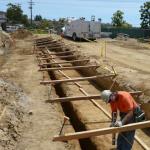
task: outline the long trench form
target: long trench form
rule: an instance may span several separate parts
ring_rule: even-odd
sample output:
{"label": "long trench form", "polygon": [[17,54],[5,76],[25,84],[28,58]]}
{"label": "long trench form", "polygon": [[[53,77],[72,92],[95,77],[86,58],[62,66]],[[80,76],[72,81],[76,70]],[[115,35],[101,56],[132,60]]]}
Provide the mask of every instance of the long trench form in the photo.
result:
{"label": "long trench form", "polygon": [[[60,82],[55,84],[55,83],[52,84],[55,88],[58,96],[60,97],[82,96],[97,95],[101,93],[101,90],[106,89],[112,87],[112,90],[125,90],[129,91],[132,90],[119,84],[118,82],[114,82],[114,79],[116,76],[115,72],[110,72],[99,67],[98,70],[96,66],[100,66],[97,64],[92,62],[86,61],[81,60],[89,60],[79,55],[77,51],[72,50],[66,46],[62,41],[58,41],[51,38],[41,39],[35,40],[35,52],[39,63],[40,71],[46,71],[49,73],[50,79],[42,79],[52,81],[68,79],[84,77],[88,77],[98,75],[104,76],[108,75],[108,77],[102,78],[97,77],[96,79],[91,80],[79,81],[75,81],[67,83]],[[97,100],[92,99],[86,100],[79,101],[60,103],[66,116],[70,118],[71,125],[72,125],[76,132],[81,131],[96,129],[108,127],[110,123],[110,110],[108,106],[101,101],[101,99]],[[105,135],[103,136],[94,137],[80,140],[79,140],[82,150],[102,150],[115,149],[115,147],[112,143],[112,135]],[[150,137],[143,132],[144,131],[138,130],[138,135],[143,136],[143,140],[137,137],[133,146],[133,150],[140,150],[144,149],[147,150],[150,145],[150,140],[143,141],[145,139]],[[69,68],[73,66],[76,66],[76,68],[80,68],[78,70],[74,69],[72,70],[68,69],[64,69],[65,68]],[[50,72],[48,68],[60,68],[56,70],[52,69]],[[82,66],[94,66],[92,67],[84,67]],[[113,76],[109,76],[109,75],[113,73]],[[59,55],[56,55],[58,51]],[[70,61],[67,64],[66,61]],[[60,63],[64,61],[65,63]],[[57,47],[56,49],[53,47]],[[61,68],[63,67],[63,70]]]}

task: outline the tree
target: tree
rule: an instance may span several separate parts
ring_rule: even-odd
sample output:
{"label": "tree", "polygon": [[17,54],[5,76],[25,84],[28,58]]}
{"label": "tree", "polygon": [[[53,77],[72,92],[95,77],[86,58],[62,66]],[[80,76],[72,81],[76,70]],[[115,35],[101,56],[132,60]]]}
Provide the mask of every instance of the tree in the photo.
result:
{"label": "tree", "polygon": [[29,24],[28,17],[27,15],[22,15],[21,23],[25,25],[26,26],[30,25]]}
{"label": "tree", "polygon": [[14,24],[21,23],[25,24],[25,26],[28,22],[28,20],[27,15],[24,15],[20,5],[19,4],[15,4],[15,5],[11,3],[10,3],[6,6],[8,6],[6,14],[8,21]]}
{"label": "tree", "polygon": [[40,15],[36,15],[34,19],[36,21],[42,21],[42,16]]}
{"label": "tree", "polygon": [[43,19],[41,22],[40,28],[44,29],[49,28],[49,21],[47,19]]}
{"label": "tree", "polygon": [[132,25],[128,23],[125,21],[124,22],[122,26],[124,28],[132,28]]}
{"label": "tree", "polygon": [[118,10],[113,14],[112,21],[112,25],[116,27],[122,27],[125,21],[124,22],[123,17],[124,13],[122,11]]}
{"label": "tree", "polygon": [[150,29],[150,2],[146,2],[145,1],[144,6],[141,6],[140,13],[141,13],[141,17],[140,18],[142,22],[141,23],[141,28],[148,29]]}

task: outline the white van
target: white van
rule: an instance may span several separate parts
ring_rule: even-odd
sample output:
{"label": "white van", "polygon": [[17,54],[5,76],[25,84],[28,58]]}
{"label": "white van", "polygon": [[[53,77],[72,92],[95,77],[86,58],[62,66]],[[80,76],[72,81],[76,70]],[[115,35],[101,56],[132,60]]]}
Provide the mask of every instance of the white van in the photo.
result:
{"label": "white van", "polygon": [[18,26],[7,26],[6,29],[7,32],[16,32],[14,31],[18,30]]}
{"label": "white van", "polygon": [[79,20],[73,20],[71,21],[67,24],[66,24],[64,28],[62,28],[64,36],[71,37],[75,41],[77,39],[82,39],[82,38],[94,40],[94,39],[102,37],[101,36],[101,22],[99,21],[86,21],[82,19],[77,19]]}

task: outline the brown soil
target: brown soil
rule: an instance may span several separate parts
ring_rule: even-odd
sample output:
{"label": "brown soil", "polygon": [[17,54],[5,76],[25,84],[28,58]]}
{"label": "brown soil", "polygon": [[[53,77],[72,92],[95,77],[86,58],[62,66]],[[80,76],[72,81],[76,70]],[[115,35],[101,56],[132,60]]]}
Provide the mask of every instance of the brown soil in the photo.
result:
{"label": "brown soil", "polygon": [[[149,76],[150,72],[150,44],[146,43],[141,43],[133,39],[129,39],[126,41],[119,40],[105,39],[101,39],[96,41],[98,42],[74,42],[70,40],[64,39],[65,44],[69,44],[73,45],[72,48],[76,49],[82,53],[82,55],[92,58],[109,66],[113,65],[115,69],[119,75],[119,77],[122,81],[123,82],[136,89],[143,90],[146,95],[150,96],[150,80]],[[104,41],[106,41],[106,59],[103,57],[101,57],[101,48],[103,44]],[[150,99],[145,100],[149,102]],[[111,69],[111,67],[108,68]],[[59,38],[61,37],[56,37]]]}
{"label": "brown soil", "polygon": [[[72,141],[68,143],[57,142],[53,143],[52,138],[54,135],[58,135],[63,121],[63,112],[61,106],[56,104],[48,105],[44,102],[48,97],[48,88],[40,85],[39,82],[42,78],[42,74],[38,72],[38,68],[36,59],[33,53],[33,39],[31,36],[23,40],[16,40],[16,48],[10,50],[7,55],[1,57],[6,57],[6,60],[2,62],[0,70],[0,119],[0,150],[38,150],[45,149],[43,150],[52,149],[59,149],[63,150],[72,149],[80,150],[80,144],[76,141]],[[74,132],[72,126],[68,125],[63,132]],[[52,89],[51,96],[57,97],[54,89]]]}
{"label": "brown soil", "polygon": [[18,30],[12,33],[11,32],[11,37],[14,39],[23,39],[29,37],[27,36],[32,36],[32,33],[29,31],[25,29],[18,29]]}
{"label": "brown soil", "polygon": [[[9,149],[12,150],[39,150],[43,149],[46,150],[50,149],[53,150],[81,150],[78,140],[66,142],[53,142],[52,139],[54,135],[58,135],[62,125],[64,113],[71,118],[71,123],[69,122],[65,126],[63,132],[66,133],[75,132],[74,129],[77,131],[108,127],[110,120],[97,108],[89,101],[83,101],[73,102],[61,105],[59,104],[48,104],[44,101],[48,99],[49,87],[38,84],[44,75],[38,71],[37,61],[35,56],[33,53],[33,38],[39,37],[39,34],[33,37],[31,36],[22,40],[20,39],[16,40],[16,48],[12,49],[0,57],[5,58],[1,61],[0,74],[0,92],[2,93],[0,99],[0,113],[2,117],[0,117],[0,135],[2,138],[0,141],[0,149],[5,150]],[[108,39],[107,51],[107,60],[100,59],[99,48],[101,44],[101,41],[90,43],[85,42],[81,43],[76,43],[65,39],[65,43],[69,43],[68,47],[72,50],[73,48],[79,50],[82,56],[84,55],[92,58],[90,63],[93,63],[93,60],[104,61],[104,63],[114,63],[116,69],[119,73],[121,79],[125,84],[130,82],[133,87],[139,87],[134,83],[141,82],[141,78],[148,81],[149,68],[148,67],[148,61],[146,62],[142,59],[148,59],[149,53],[147,48],[142,54],[140,50],[133,49],[125,50],[130,53],[135,57],[142,57],[141,62],[145,67],[135,65],[140,64],[127,56],[123,56],[122,54],[126,55],[126,52],[120,51],[122,48]],[[90,139],[82,140],[80,142],[82,149],[96,149],[101,150],[115,149],[111,144],[111,135],[106,135],[104,136],[94,137]],[[51,92],[51,97],[66,96],[76,96],[82,95],[77,86],[72,83],[67,83],[60,86],[55,86]],[[78,82],[85,91],[89,94],[100,94],[100,90],[99,87],[92,83],[86,81]],[[137,134],[150,148],[150,140],[149,135],[138,129]],[[78,77],[82,75],[79,72],[75,71],[64,71],[69,77]],[[55,74],[50,74],[52,78],[65,78],[56,71]],[[141,146],[135,141],[133,149],[138,150],[142,150]],[[110,112],[110,107],[100,101],[97,102]],[[148,93],[149,84],[145,83],[148,87],[140,88],[145,90],[147,95]],[[92,70],[87,70],[89,71],[86,76],[93,72]],[[49,75],[45,74],[46,79],[49,79]],[[138,56],[134,56],[135,52]],[[45,37],[41,34],[40,37]],[[140,74],[138,77],[136,73]],[[110,82],[106,83],[110,85]],[[132,80],[135,78],[136,81]],[[74,128],[73,130],[72,124]]]}

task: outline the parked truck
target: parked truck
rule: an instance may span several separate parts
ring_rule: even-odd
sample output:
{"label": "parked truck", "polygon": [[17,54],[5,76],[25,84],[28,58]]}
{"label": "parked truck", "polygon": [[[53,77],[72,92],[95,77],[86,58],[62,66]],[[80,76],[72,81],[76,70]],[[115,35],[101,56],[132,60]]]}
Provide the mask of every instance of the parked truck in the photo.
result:
{"label": "parked truck", "polygon": [[72,37],[72,38],[75,42],[78,39],[86,39],[95,40],[96,38],[100,38],[101,36],[101,23],[102,22],[93,20],[89,21],[85,21],[84,19],[77,19],[79,20],[74,20],[68,21],[68,22],[63,29],[63,35],[67,37]]}

